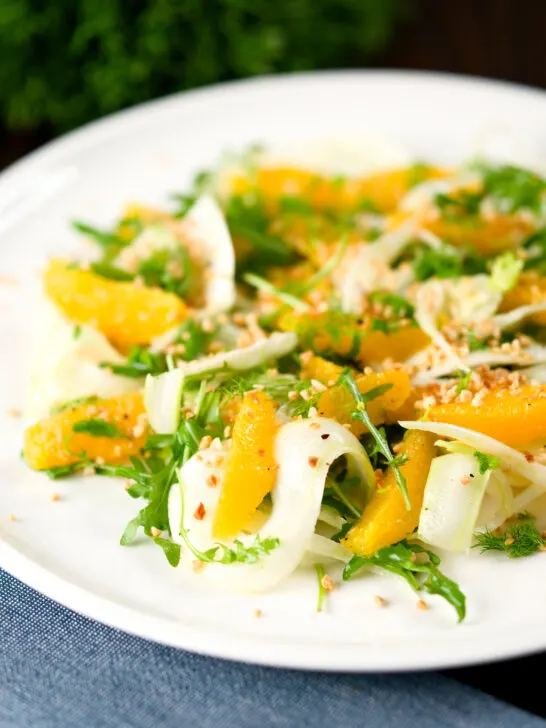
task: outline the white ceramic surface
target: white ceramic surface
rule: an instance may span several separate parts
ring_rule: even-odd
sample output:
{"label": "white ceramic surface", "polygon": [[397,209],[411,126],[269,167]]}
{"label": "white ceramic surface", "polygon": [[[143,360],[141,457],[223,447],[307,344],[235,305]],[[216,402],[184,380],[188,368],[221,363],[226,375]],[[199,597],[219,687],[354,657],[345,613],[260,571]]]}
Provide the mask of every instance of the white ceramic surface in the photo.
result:
{"label": "white ceramic surface", "polygon": [[[302,75],[235,83],[175,96],[139,107],[84,128],[38,151],[0,176],[0,275],[16,278],[16,286],[0,285],[0,537],[0,565],[36,589],[81,613],[141,636],[207,654],[271,665],[334,670],[397,670],[452,666],[512,656],[546,648],[546,554],[517,562],[499,556],[446,558],[445,569],[467,593],[469,615],[463,625],[457,625],[452,608],[436,597],[426,597],[431,609],[420,612],[410,587],[394,578],[370,576],[337,588],[328,598],[325,613],[316,614],[316,577],[301,569],[275,593],[258,596],[215,595],[202,587],[198,575],[188,578],[168,565],[160,550],[144,542],[124,549],[118,545],[120,533],[139,505],[126,496],[122,484],[97,478],[54,483],[26,469],[20,460],[22,422],[6,415],[9,409],[23,406],[28,333],[36,316],[33,299],[40,267],[49,256],[76,249],[81,243],[67,223],[74,217],[108,225],[128,200],[163,203],[170,192],[185,190],[195,172],[214,163],[223,150],[239,149],[251,142],[288,143],[313,137],[382,135],[409,149],[418,157],[447,163],[461,161],[494,132],[511,134],[522,155],[534,161],[546,158],[546,94],[499,83],[446,76],[383,72],[350,72]],[[389,607],[378,609],[373,595],[387,598]],[[59,502],[49,500],[54,491],[62,494]]]}

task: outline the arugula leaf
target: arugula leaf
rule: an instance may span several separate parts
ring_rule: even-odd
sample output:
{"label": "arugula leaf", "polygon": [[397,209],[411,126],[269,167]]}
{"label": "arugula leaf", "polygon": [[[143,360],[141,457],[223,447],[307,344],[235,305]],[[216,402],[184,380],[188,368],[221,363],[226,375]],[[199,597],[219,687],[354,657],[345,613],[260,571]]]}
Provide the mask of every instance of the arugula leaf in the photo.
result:
{"label": "arugula leaf", "polygon": [[484,196],[482,191],[476,192],[463,189],[458,189],[449,194],[439,193],[434,196],[434,204],[446,220],[459,223],[470,224],[474,224],[472,219],[479,215],[480,209]]}
{"label": "arugula leaf", "polygon": [[318,586],[317,613],[322,611],[324,599],[326,594],[322,581],[325,575],[324,565],[319,563],[315,563],[315,569],[317,574]]}
{"label": "arugula leaf", "polygon": [[522,209],[527,209],[539,215],[543,210],[546,181],[531,171],[511,165],[501,165],[495,166],[479,164],[475,167],[482,173],[485,194],[492,198],[498,208],[504,213],[511,214]]}
{"label": "arugula leaf", "polygon": [[[423,590],[429,593],[441,596],[455,608],[459,622],[464,619],[466,612],[466,600],[458,585],[443,574],[439,569],[440,559],[437,555],[417,544],[403,540],[397,544],[379,549],[376,553],[370,556],[353,556],[343,570],[343,579],[348,580],[365,567],[377,567],[398,575],[405,579],[415,591]],[[426,556],[426,561],[419,561],[418,555]]]}
{"label": "arugula leaf", "polygon": [[72,225],[76,230],[90,238],[105,250],[105,252],[111,253],[112,248],[120,249],[126,246],[128,243],[116,234],[108,231],[101,230],[81,221],[73,221]]}
{"label": "arugula leaf", "polygon": [[87,460],[79,460],[81,461],[62,466],[57,466],[39,471],[47,475],[50,479],[55,480],[70,476],[82,471],[86,466],[90,464]]}
{"label": "arugula leaf", "polygon": [[80,434],[87,434],[93,437],[103,437],[112,438],[119,437],[129,439],[129,436],[121,431],[117,424],[98,418],[81,419],[72,425],[72,432]]}
{"label": "arugula leaf", "polygon": [[107,261],[92,262],[90,267],[93,273],[107,279],[122,282],[129,282],[134,280],[134,275],[122,269],[115,266],[111,263]]}
{"label": "arugula leaf", "polygon": [[489,530],[475,534],[475,542],[472,548],[479,548],[481,553],[493,550],[504,552],[508,558],[520,558],[529,556],[544,549],[546,545],[546,539],[536,526],[536,518],[528,513],[520,513],[513,517],[502,527],[493,531]]}
{"label": "arugula leaf", "polygon": [[284,266],[293,264],[300,258],[299,254],[287,243],[279,237],[273,235],[269,233],[270,219],[265,209],[263,202],[258,195],[243,195],[230,197],[225,210],[225,215],[231,234],[235,237],[242,239],[251,246],[252,252],[240,263],[239,267],[254,271],[262,271],[271,266]]}
{"label": "arugula leaf", "polygon": [[130,351],[126,362],[122,363],[112,362],[101,362],[99,366],[103,368],[107,368],[117,375],[134,378],[144,378],[147,374],[158,375],[168,370],[165,353],[159,352],[152,352],[149,348],[134,346]]}
{"label": "arugula leaf", "polygon": [[372,422],[366,407],[367,403],[390,389],[393,384],[386,384],[375,388],[364,394],[360,392],[350,370],[346,369],[339,377],[338,385],[344,386],[354,399],[357,408],[351,414],[352,418],[363,422],[376,441],[379,450],[394,473],[395,479],[399,489],[402,494],[407,510],[411,510],[411,504],[408,493],[406,479],[400,468],[407,461],[393,455],[385,438]]}
{"label": "arugula leaf", "polygon": [[495,456],[484,453],[477,450],[473,452],[473,456],[477,459],[479,466],[479,471],[480,475],[484,475],[488,470],[495,470],[500,467],[500,463],[499,459]]}
{"label": "arugula leaf", "polygon": [[412,319],[414,315],[415,309],[412,303],[404,297],[388,291],[375,290],[369,294],[369,300],[372,304],[377,302],[386,307],[390,307],[392,310],[392,316],[401,319],[407,318]]}
{"label": "arugula leaf", "polygon": [[174,567],[177,567],[180,561],[181,555],[181,549],[180,545],[162,537],[155,537],[152,542],[161,547],[166,557],[169,564]]}
{"label": "arugula leaf", "polygon": [[417,280],[422,281],[435,277],[442,279],[446,279],[468,275],[474,275],[486,272],[486,260],[478,255],[475,250],[467,247],[455,248],[444,243],[440,248],[433,248],[429,246],[419,245],[413,248],[414,259],[412,267]]}

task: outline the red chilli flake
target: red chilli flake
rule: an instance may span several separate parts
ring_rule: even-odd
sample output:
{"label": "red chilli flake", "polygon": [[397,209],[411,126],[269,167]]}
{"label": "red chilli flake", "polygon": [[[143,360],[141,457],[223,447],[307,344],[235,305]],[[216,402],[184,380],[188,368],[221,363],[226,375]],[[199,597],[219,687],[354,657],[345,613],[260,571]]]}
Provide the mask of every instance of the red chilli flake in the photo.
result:
{"label": "red chilli flake", "polygon": [[204,519],[206,512],[205,505],[201,502],[200,502],[195,511],[193,515],[194,519],[202,521]]}

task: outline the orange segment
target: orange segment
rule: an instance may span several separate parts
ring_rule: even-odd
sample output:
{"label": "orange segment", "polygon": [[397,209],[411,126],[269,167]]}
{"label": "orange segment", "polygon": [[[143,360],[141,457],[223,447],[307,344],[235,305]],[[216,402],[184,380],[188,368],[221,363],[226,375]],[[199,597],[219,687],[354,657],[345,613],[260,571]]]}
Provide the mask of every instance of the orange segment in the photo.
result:
{"label": "orange segment", "polygon": [[274,456],[274,445],[277,428],[273,403],[269,396],[262,392],[247,392],[244,397],[233,428],[232,441],[226,466],[226,472],[212,528],[214,538],[223,539],[232,538],[248,527],[257,508],[263,499],[273,488],[275,483],[277,467]]}
{"label": "orange segment", "polygon": [[283,314],[278,321],[279,328],[284,331],[294,331],[298,334],[302,347],[306,347],[317,353],[334,353],[344,357],[352,358],[364,364],[378,364],[389,358],[398,363],[403,361],[429,344],[429,338],[419,327],[410,325],[400,326],[397,330],[387,333],[380,331],[368,331],[365,323],[359,324],[353,316],[335,311],[328,311],[323,313],[313,313],[297,314],[290,312]]}
{"label": "orange segment", "polygon": [[289,167],[271,167],[259,169],[255,180],[244,176],[233,177],[230,181],[232,194],[243,194],[256,187],[269,207],[275,209],[278,198],[289,196],[304,198],[316,209],[334,209],[343,212],[355,210],[367,202],[379,211],[393,210],[415,182],[446,176],[446,171],[430,167],[421,166],[417,169],[420,178],[416,179],[416,168],[412,167],[378,172],[363,178],[325,177],[305,170]]}
{"label": "orange segment", "polygon": [[[126,461],[130,455],[137,454],[143,446],[147,435],[147,428],[144,423],[144,407],[141,393],[130,393],[68,409],[56,415],[41,420],[27,429],[24,435],[23,455],[28,465],[33,469],[40,470],[72,464],[79,461],[81,453],[85,452],[89,459],[94,460],[101,458],[108,463],[117,463]],[[96,437],[89,434],[73,432],[73,425],[79,421],[99,418],[116,425],[125,437]]]}
{"label": "orange segment", "polygon": [[[393,370],[354,376],[359,392],[365,393],[383,385],[392,385],[388,390],[368,403],[367,410],[374,425],[396,422],[396,414],[410,395],[411,391],[410,381],[407,373],[402,370]],[[355,403],[349,392],[343,387],[334,387],[322,393],[317,405],[319,415],[336,420],[343,424],[350,424],[352,432],[358,436],[367,431],[366,427],[362,422],[352,419],[351,414],[355,407]]]}
{"label": "orange segment", "polygon": [[387,333],[380,331],[371,331],[361,340],[358,360],[369,365],[381,364],[385,359],[391,359],[395,362],[402,362],[427,346],[431,339],[417,326],[408,326],[400,326],[397,330]]}
{"label": "orange segment", "polygon": [[425,419],[438,422],[443,422],[468,428],[487,435],[513,447],[521,446],[546,436],[546,386],[529,386],[521,387],[518,393],[514,393],[509,390],[493,391],[489,392],[480,405],[476,406],[471,403],[454,402],[447,404],[435,405],[427,410]]}
{"label": "orange segment", "polygon": [[138,286],[132,283],[109,280],[86,270],[67,268],[65,263],[53,260],[45,275],[45,289],[48,296],[72,322],[91,324],[106,335],[108,339],[123,349],[135,344],[148,344],[155,337],[163,333],[186,317],[186,307],[183,301],[175,295],[158,288]]}
{"label": "orange segment", "polygon": [[441,217],[424,221],[424,226],[440,238],[454,245],[465,245],[473,247],[484,255],[495,255],[507,250],[517,248],[537,227],[526,220],[514,216],[498,215],[491,219],[478,218],[475,224],[470,224],[467,218],[460,222],[448,220]]}
{"label": "orange segment", "polygon": [[[516,285],[512,290],[505,294],[500,306],[500,311],[509,311],[520,306],[532,304],[543,303],[546,299],[546,278],[533,271],[529,271],[521,274]],[[528,319],[542,325],[546,325],[546,313],[538,313]]]}
{"label": "orange segment", "polygon": [[406,479],[411,506],[411,510],[407,510],[403,497],[396,483],[393,470],[388,468],[381,486],[376,492],[357,523],[353,527],[342,542],[351,552],[363,555],[371,555],[381,548],[397,542],[411,534],[417,528],[423,502],[424,492],[430,464],[435,454],[434,444],[436,436],[430,433],[408,431],[404,437],[400,454],[406,455],[410,460],[400,468]]}

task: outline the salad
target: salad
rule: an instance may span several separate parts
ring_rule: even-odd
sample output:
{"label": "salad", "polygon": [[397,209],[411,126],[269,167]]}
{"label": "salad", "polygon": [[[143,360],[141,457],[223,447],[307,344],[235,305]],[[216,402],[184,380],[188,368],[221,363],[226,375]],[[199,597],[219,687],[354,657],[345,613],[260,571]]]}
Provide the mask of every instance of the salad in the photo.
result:
{"label": "salad", "polygon": [[339,565],[343,582],[377,569],[404,578],[415,591],[439,595],[452,604],[460,621],[465,617],[465,594],[441,567],[445,552],[478,554],[495,551],[514,559],[545,550],[545,533],[540,530],[540,497],[546,493],[546,181],[535,171],[476,158],[455,169],[418,162],[395,150],[372,147],[364,160],[349,156],[349,173],[342,174],[330,165],[280,158],[258,147],[223,161],[215,171],[199,174],[189,194],[177,195],[168,210],[130,204],[110,230],[75,221],[75,228],[93,243],[84,259],[50,261],[43,278],[48,315],[29,388],[23,456],[29,467],[53,478],[94,475],[122,478],[136,511],[120,537],[123,546],[145,536],[162,549],[171,566],[199,573],[196,577],[234,590],[273,590],[302,564],[316,568],[320,609]]}

